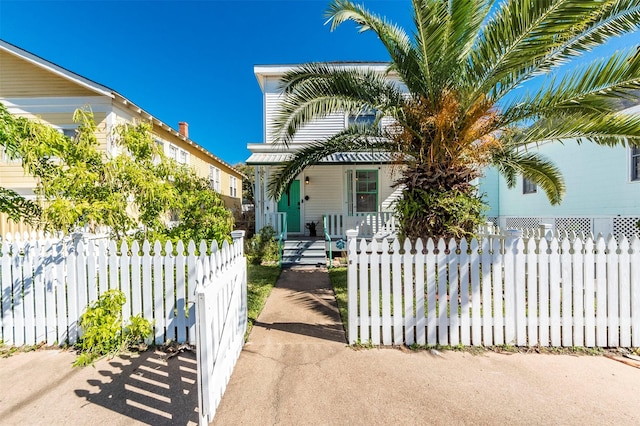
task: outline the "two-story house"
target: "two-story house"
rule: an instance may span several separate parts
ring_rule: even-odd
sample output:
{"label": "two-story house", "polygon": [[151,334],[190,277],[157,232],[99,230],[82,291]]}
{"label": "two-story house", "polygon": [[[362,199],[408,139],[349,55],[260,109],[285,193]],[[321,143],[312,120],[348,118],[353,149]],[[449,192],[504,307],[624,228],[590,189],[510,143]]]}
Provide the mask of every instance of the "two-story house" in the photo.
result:
{"label": "two-story house", "polygon": [[[189,138],[187,122],[180,122],[177,130],[156,118],[117,92],[89,79],[79,75],[0,39],[0,100],[12,114],[38,119],[58,129],[65,134],[73,135],[77,126],[72,119],[75,110],[87,106],[93,111],[98,129],[97,134],[101,149],[107,152],[113,151],[113,129],[124,122],[145,121],[152,123],[154,136],[166,155],[180,163],[189,165],[199,176],[210,179],[212,189],[220,193],[228,209],[240,212],[241,208],[243,174]],[[0,151],[0,184],[27,197],[34,197],[34,178],[25,174],[19,161],[11,161]],[[10,232],[23,231],[26,226],[9,221],[5,216],[0,216],[0,235]]]}
{"label": "two-story house", "polygon": [[[263,94],[264,116],[264,142],[247,144],[251,154],[246,163],[253,166],[255,171],[255,205],[256,231],[269,224],[280,231],[286,220],[286,232],[293,235],[309,235],[309,225],[315,222],[318,235],[322,235],[324,218],[326,217],[330,236],[342,237],[345,230],[363,218],[376,222],[377,227],[385,226],[392,216],[393,202],[398,192],[392,187],[394,170],[399,166],[393,164],[390,156],[383,153],[346,152],[329,156],[316,165],[307,168],[295,179],[279,201],[268,197],[267,186],[269,178],[274,172],[274,168],[281,164],[305,144],[321,140],[347,127],[350,122],[361,122],[375,119],[374,115],[361,114],[357,116],[349,116],[345,114],[335,114],[308,124],[298,132],[287,148],[275,142],[272,133],[273,123],[281,98],[279,87],[280,77],[295,66],[266,65],[254,67],[254,72]],[[367,67],[383,73],[387,70],[387,63],[335,63],[340,67]]]}
{"label": "two-story house", "polygon": [[[288,148],[275,143],[271,134],[275,117],[281,97],[279,79],[296,65],[255,66],[254,71],[263,94],[264,116],[264,142],[247,144],[251,154],[246,163],[255,166],[256,231],[266,225],[273,225],[279,232],[285,225],[289,234],[300,235],[309,234],[305,226],[312,222],[318,223],[318,235],[322,235],[323,218],[327,219],[330,236],[341,238],[349,227],[358,226],[363,234],[372,234],[392,228],[393,203],[399,192],[392,186],[394,179],[393,173],[400,165],[390,163],[391,158],[380,153],[343,153],[330,156],[303,171],[279,201],[268,197],[267,183],[274,170],[305,144],[320,141],[345,128],[351,120],[373,120],[373,116],[350,117],[345,114],[335,114],[309,124],[299,131]],[[640,148],[610,147],[568,141],[563,144],[550,142],[529,149],[536,149],[556,163],[566,180],[567,194],[559,206],[552,206],[543,192],[521,177],[516,188],[508,188],[504,179],[492,168],[488,168],[478,183],[479,191],[488,205],[487,218],[502,228],[537,228],[542,224],[549,224],[554,229],[609,234],[638,232],[636,224],[640,218]],[[383,73],[387,71],[387,63],[335,63],[337,67],[365,67]]]}

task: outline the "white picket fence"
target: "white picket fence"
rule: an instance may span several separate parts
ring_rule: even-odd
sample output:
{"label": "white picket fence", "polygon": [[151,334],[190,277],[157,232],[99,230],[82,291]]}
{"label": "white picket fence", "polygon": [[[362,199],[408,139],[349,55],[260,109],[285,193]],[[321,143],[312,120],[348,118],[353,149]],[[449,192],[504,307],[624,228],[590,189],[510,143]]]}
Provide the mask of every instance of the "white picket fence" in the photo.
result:
{"label": "white picket fence", "polygon": [[[78,321],[86,307],[108,289],[121,289],[128,299],[123,307],[124,319],[140,314],[153,323],[155,343],[160,344],[168,340],[195,343],[195,311],[196,265],[214,262],[218,248],[216,243],[209,246],[202,242],[196,255],[196,244],[192,241],[185,247],[181,241],[174,247],[169,241],[165,244],[144,242],[141,248],[138,242],[133,242],[130,248],[125,242],[119,247],[112,241],[103,240],[74,243],[68,240],[29,240],[3,241],[0,246],[0,285],[2,293],[0,304],[0,339],[6,344],[21,346],[45,342],[49,345],[77,342],[79,332]],[[242,244],[242,235],[233,233],[238,240],[234,244]]]}
{"label": "white picket fence", "polygon": [[244,337],[247,327],[247,271],[242,244],[235,244],[228,247],[225,242],[221,250],[212,257],[212,261],[197,266],[196,307],[197,364],[198,372],[199,402],[199,423],[204,426],[212,422],[244,343]]}
{"label": "white picket fence", "polygon": [[358,342],[388,345],[482,345],[487,346],[509,344],[520,346],[640,347],[640,240],[635,235],[630,241],[621,236],[619,244],[614,237],[582,240],[508,237],[456,242],[428,240],[425,246],[420,239],[413,248],[407,240],[402,248],[397,240],[377,242],[356,239],[358,232],[348,231],[349,240],[348,293],[348,328],[350,344]]}

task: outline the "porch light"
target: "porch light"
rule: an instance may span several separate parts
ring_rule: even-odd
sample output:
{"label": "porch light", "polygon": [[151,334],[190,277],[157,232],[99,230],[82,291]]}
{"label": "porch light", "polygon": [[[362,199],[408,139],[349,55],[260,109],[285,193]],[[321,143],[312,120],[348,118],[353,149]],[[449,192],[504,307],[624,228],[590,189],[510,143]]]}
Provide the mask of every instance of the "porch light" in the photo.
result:
{"label": "porch light", "polygon": [[306,176],[305,179],[305,184],[309,184],[310,183],[310,179],[309,176]]}

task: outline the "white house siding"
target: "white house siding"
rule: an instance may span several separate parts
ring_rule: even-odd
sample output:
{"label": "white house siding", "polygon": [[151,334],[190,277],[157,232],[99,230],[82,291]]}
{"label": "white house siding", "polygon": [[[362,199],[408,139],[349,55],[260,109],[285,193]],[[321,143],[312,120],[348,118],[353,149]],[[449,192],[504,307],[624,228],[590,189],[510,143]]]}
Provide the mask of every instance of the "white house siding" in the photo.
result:
{"label": "white house siding", "polygon": [[501,226],[512,227],[521,224],[551,223],[556,228],[574,229],[583,231],[590,227],[592,232],[599,233],[617,232],[632,229],[628,224],[640,218],[640,181],[630,181],[630,160],[628,148],[616,147],[617,148],[602,147],[589,143],[567,142],[563,144],[549,143],[540,146],[539,151],[554,162],[562,172],[567,186],[567,192],[561,204],[553,207],[540,187],[536,194],[522,194],[522,177],[518,178],[518,182],[515,188],[509,189],[503,177],[499,177],[499,193],[498,208]]}
{"label": "white house siding", "polygon": [[[299,177],[301,190],[303,225],[310,222],[319,222],[318,230],[322,229],[322,215],[337,213],[347,214],[347,208],[346,175],[348,170],[378,170],[378,181],[379,185],[378,210],[383,211],[393,211],[393,202],[400,192],[391,187],[393,180],[392,172],[393,167],[389,165],[320,165],[307,168]],[[309,177],[309,184],[305,184],[305,177]],[[310,200],[304,200],[307,195]]]}
{"label": "white house siding", "polygon": [[[344,179],[344,170],[343,166],[336,165],[334,166],[313,166],[306,169],[300,176],[301,188],[301,196],[303,200],[303,215],[305,224],[311,222],[319,222],[318,230],[322,230],[322,216],[327,213],[339,213],[345,211],[345,201],[343,195],[345,186]],[[305,177],[309,178],[309,184],[305,184]],[[307,195],[310,200],[304,200]]]}
{"label": "white house siding", "polygon": [[[345,115],[341,113],[337,114],[333,114],[320,120],[316,120],[306,125],[298,131],[291,143],[305,143],[312,142],[324,139],[328,136],[332,135],[345,128]],[[272,143],[274,139],[273,134],[273,122],[277,115],[277,111],[281,97],[278,87],[278,78],[271,77],[266,79],[265,84],[264,106],[265,110],[265,124],[266,134],[264,135],[266,143]]]}

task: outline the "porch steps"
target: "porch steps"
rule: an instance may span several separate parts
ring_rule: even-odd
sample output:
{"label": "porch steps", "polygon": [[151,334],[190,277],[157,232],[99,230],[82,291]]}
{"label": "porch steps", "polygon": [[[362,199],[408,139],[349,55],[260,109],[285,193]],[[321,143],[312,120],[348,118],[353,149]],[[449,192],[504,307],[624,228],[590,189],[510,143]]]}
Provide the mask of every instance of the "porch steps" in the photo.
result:
{"label": "porch steps", "polygon": [[327,262],[325,247],[325,241],[321,239],[287,239],[284,244],[282,262],[283,267],[302,266],[326,266]]}

